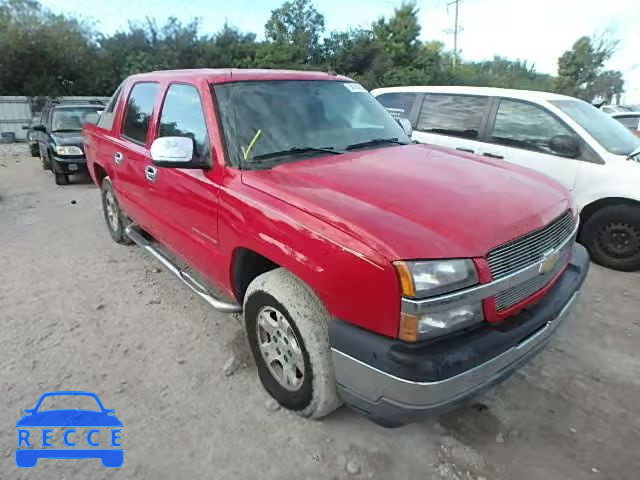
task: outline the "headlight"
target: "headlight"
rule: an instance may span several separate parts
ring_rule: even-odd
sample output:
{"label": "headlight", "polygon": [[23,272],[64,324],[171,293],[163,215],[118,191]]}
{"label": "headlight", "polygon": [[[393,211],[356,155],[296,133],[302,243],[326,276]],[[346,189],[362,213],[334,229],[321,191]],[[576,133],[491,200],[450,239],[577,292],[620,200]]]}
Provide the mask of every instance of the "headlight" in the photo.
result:
{"label": "headlight", "polygon": [[54,150],[55,150],[56,154],[61,155],[68,156],[79,155],[83,155],[83,153],[82,149],[76,146],[55,146]]}
{"label": "headlight", "polygon": [[413,342],[435,337],[471,326],[484,320],[483,310],[481,301],[466,305],[459,305],[447,310],[417,315],[402,313],[399,332],[399,339]]}
{"label": "headlight", "polygon": [[[405,261],[393,262],[401,282],[402,296],[411,299],[431,297],[448,293],[477,284],[479,282],[475,265],[471,259],[457,259],[455,260],[416,261]],[[413,342],[435,337],[461,329],[484,320],[482,302],[475,302],[467,304],[456,305],[444,310],[415,314],[402,312],[399,333],[399,339]]]}
{"label": "headlight", "polygon": [[403,296],[411,298],[423,298],[453,291],[478,283],[477,273],[473,261],[469,259],[457,259],[455,260],[417,261],[405,261],[394,262],[401,284]]}

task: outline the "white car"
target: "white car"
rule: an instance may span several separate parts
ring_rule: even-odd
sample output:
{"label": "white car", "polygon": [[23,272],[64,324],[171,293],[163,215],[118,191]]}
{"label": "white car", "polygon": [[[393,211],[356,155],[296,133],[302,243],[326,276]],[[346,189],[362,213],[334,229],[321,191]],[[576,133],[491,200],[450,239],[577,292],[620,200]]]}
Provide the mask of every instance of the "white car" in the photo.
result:
{"label": "white car", "polygon": [[613,118],[587,103],[574,98],[550,93],[492,88],[464,87],[394,87],[373,90],[372,94],[397,118],[408,118],[413,128],[413,139],[419,142],[443,146],[496,159],[503,159],[541,172],[555,179],[572,191],[581,217],[580,241],[588,248],[594,261],[611,268],[630,271],[640,269],[640,139]]}

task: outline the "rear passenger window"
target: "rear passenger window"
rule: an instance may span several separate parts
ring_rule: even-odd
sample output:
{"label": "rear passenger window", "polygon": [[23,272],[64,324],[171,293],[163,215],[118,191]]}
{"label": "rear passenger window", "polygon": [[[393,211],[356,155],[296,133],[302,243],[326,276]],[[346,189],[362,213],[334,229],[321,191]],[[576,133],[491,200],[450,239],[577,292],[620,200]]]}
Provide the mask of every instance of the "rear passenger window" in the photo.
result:
{"label": "rear passenger window", "polygon": [[477,140],[489,98],[480,96],[458,95],[426,94],[424,99],[417,123],[417,130],[421,132],[441,134]]}
{"label": "rear passenger window", "polygon": [[544,153],[555,155],[558,154],[549,148],[549,142],[556,135],[574,135],[572,131],[543,108],[524,102],[505,99],[501,99],[490,139],[492,143]]}
{"label": "rear passenger window", "polygon": [[117,104],[123,89],[123,85],[121,84],[112,96],[107,105],[99,117],[97,124],[98,127],[108,130],[111,130],[113,126],[114,116],[114,112],[116,104]]}
{"label": "rear passenger window", "polygon": [[394,118],[409,118],[411,110],[416,99],[418,93],[398,92],[386,93],[376,97],[377,99]]}
{"label": "rear passenger window", "polygon": [[210,158],[210,144],[201,99],[197,89],[193,85],[181,84],[172,84],[168,90],[162,108],[158,137],[176,136],[193,138],[195,145],[195,155],[203,159]]}
{"label": "rear passenger window", "polygon": [[156,83],[147,82],[145,83],[137,83],[132,89],[127,103],[122,132],[123,136],[137,143],[142,144],[146,143],[147,134],[153,109],[155,104],[160,84]]}

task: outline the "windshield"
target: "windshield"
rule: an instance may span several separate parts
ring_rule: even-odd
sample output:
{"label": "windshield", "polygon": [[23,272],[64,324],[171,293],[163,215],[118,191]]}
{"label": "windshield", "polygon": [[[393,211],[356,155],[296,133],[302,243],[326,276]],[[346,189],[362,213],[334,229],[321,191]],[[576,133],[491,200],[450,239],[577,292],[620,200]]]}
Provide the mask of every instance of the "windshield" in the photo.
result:
{"label": "windshield", "polygon": [[636,137],[626,128],[610,116],[585,102],[580,100],[551,100],[550,102],[569,116],[583,128],[599,143],[609,152],[618,155],[628,155],[640,146],[640,138]]}
{"label": "windshield", "polygon": [[95,398],[91,396],[81,395],[52,395],[44,398],[38,409],[39,412],[54,410],[65,410],[67,409],[80,410],[102,411]]}
{"label": "windshield", "polygon": [[269,168],[285,162],[297,161],[314,156],[323,156],[333,153],[340,153],[346,149],[393,146],[399,143],[410,143],[409,137],[381,105],[360,84],[334,81],[255,81],[214,85],[231,164],[245,168]]}
{"label": "windshield", "polygon": [[51,122],[51,131],[81,131],[84,124],[88,122],[95,122],[98,117],[98,112],[102,109],[95,107],[70,107],[68,108],[56,108],[53,110]]}

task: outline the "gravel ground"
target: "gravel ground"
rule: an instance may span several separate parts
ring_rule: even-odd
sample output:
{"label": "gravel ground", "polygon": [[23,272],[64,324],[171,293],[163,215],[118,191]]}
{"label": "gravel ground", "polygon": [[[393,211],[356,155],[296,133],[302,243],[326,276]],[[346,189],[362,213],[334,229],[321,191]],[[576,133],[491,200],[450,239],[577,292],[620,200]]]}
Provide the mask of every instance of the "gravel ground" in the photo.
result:
{"label": "gravel ground", "polygon": [[[249,357],[240,327],[233,317],[211,311],[136,247],[115,245],[103,224],[98,190],[84,177],[65,187],[55,186],[51,172],[41,172],[38,159],[28,157],[26,144],[0,145],[0,437],[0,478],[123,478],[398,479],[597,479],[636,480],[640,466],[640,274],[624,274],[593,266],[576,313],[559,332],[558,339],[529,366],[467,408],[430,421],[393,430],[382,429],[344,408],[321,422],[303,420],[269,404]],[[41,460],[35,469],[18,469],[13,461],[17,440],[15,424],[26,408],[32,408],[42,393],[55,390],[93,390],[123,422],[124,466],[106,471],[97,460]],[[234,354],[240,360],[225,373],[223,366]]]}

